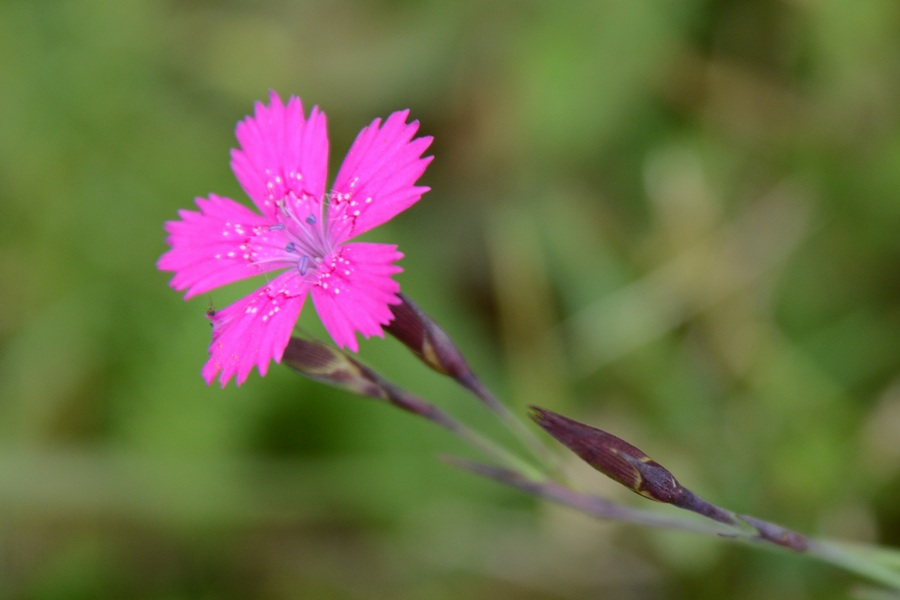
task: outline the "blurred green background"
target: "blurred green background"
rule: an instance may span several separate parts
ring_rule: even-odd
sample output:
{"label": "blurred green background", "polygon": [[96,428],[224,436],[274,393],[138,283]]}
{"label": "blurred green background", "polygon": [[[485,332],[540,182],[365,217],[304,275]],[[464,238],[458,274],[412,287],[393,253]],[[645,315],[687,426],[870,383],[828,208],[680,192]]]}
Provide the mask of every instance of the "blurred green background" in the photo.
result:
{"label": "blurred green background", "polygon": [[[618,433],[670,467],[686,485],[715,502],[817,535],[900,546],[900,6],[893,0],[694,0],[330,2],[7,0],[0,13],[0,599],[386,598],[843,598],[859,581],[803,558],[592,520],[454,470],[435,459],[442,452],[475,456],[445,433],[398,411],[308,382],[280,366],[238,388],[207,388],[199,376],[209,338],[206,308],[223,306],[254,286],[236,285],[185,304],[153,265],[165,248],[162,223],[212,191],[246,201],[227,164],[235,125],[270,88],[320,106],[329,116],[333,174],[358,130],[372,119],[407,106],[435,140],[424,184],[433,188],[417,206],[367,237],[399,244],[406,255],[400,284],[459,344],[488,384],[520,414],[532,402]],[[415,361],[395,340],[372,339],[362,345],[361,356],[390,378],[504,440],[477,403]],[[573,479],[615,500],[647,507],[641,500],[573,462]],[[316,316],[309,306],[300,323],[316,332]]]}

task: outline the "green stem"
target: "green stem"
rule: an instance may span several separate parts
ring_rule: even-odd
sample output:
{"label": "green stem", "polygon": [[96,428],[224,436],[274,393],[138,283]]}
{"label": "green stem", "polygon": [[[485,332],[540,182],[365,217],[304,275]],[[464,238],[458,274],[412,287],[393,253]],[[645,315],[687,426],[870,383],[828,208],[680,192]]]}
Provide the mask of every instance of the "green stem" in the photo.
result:
{"label": "green stem", "polygon": [[900,591],[900,572],[895,568],[888,567],[872,559],[872,554],[878,554],[881,549],[873,548],[856,548],[842,543],[827,541],[812,541],[808,553],[826,562],[879,583],[896,591]]}
{"label": "green stem", "polygon": [[392,404],[407,411],[422,417],[444,428],[483,453],[496,459],[502,463],[530,477],[542,477],[542,473],[532,465],[436,407],[392,384],[379,378],[379,387],[385,394],[385,399]]}
{"label": "green stem", "polygon": [[[460,384],[485,404],[531,453],[534,458],[538,460],[543,470],[543,474],[547,474],[559,479],[562,474],[558,457],[551,452],[510,410],[493,395],[490,391],[473,373],[469,377],[457,379]],[[535,472],[534,467],[529,467],[529,472]]]}
{"label": "green stem", "polygon": [[544,474],[530,463],[522,459],[473,430],[459,423],[458,424],[462,429],[452,431],[473,446],[494,457],[528,478],[542,478]]}

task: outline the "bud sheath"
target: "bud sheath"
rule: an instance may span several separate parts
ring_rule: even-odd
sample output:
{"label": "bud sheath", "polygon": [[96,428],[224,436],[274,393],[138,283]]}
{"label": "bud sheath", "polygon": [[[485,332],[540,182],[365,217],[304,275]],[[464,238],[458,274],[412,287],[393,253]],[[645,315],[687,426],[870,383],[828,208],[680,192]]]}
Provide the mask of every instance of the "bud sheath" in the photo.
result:
{"label": "bud sheath", "polygon": [[462,354],[449,337],[437,324],[406,296],[402,293],[398,295],[402,303],[390,306],[395,319],[383,329],[405,345],[427,365],[438,372],[460,380],[472,377],[472,372]]}

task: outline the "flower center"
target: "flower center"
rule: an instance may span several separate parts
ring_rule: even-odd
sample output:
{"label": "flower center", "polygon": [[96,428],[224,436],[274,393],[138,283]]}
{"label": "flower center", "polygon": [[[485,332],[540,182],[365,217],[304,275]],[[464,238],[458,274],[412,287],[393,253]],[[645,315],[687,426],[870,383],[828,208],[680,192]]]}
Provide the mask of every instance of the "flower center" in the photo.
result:
{"label": "flower center", "polygon": [[[321,209],[321,214],[317,216],[311,210],[304,215],[296,213],[296,206],[316,206],[311,202],[291,202],[286,198],[278,203],[282,216],[279,223],[270,227],[270,230],[282,230],[287,240],[284,249],[284,260],[295,263],[300,275],[304,277],[311,273],[315,273],[325,257],[333,251],[333,245],[322,221],[325,210]],[[295,199],[291,191],[289,199]]]}

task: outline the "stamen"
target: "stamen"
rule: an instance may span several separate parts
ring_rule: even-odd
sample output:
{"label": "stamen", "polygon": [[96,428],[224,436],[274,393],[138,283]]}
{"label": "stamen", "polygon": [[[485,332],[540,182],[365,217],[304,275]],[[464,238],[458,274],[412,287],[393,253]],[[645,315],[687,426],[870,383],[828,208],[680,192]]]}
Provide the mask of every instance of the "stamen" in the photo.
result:
{"label": "stamen", "polygon": [[285,229],[285,225],[283,223],[279,223],[271,226],[267,229],[270,231],[283,230]]}
{"label": "stamen", "polygon": [[316,223],[316,219],[314,215],[310,214],[305,220],[309,225],[313,225]]}
{"label": "stamen", "polygon": [[293,242],[288,242],[285,248],[286,253],[287,252],[292,253],[296,250],[296,244]]}
{"label": "stamen", "polygon": [[301,259],[299,266],[299,271],[301,276],[305,276],[308,270],[309,265],[310,261],[310,256],[304,255]]}

